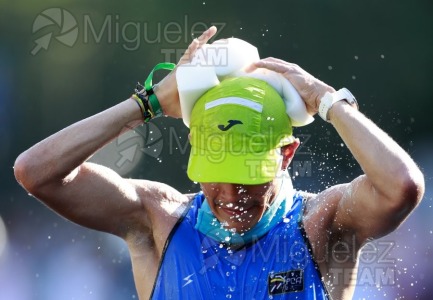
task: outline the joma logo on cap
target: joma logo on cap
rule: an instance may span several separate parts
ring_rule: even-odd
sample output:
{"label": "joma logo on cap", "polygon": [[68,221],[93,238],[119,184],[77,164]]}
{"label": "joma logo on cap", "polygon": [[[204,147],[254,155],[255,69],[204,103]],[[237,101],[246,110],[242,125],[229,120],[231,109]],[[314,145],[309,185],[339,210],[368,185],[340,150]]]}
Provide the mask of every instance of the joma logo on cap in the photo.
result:
{"label": "joma logo on cap", "polygon": [[225,126],[221,124],[217,126],[219,127],[218,128],[222,131],[226,131],[228,130],[235,125],[240,124],[244,124],[239,120],[229,120],[228,123],[229,124]]}

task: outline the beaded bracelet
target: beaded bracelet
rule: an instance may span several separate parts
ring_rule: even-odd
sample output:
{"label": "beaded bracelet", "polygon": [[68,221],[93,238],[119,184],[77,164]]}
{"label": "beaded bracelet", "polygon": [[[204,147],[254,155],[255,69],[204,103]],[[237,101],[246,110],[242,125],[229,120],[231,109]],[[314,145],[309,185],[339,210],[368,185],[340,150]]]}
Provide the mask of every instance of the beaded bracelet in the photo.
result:
{"label": "beaded bracelet", "polygon": [[143,86],[139,83],[137,83],[137,85],[135,89],[135,93],[131,96],[132,99],[136,101],[139,106],[142,113],[144,122],[149,122],[154,116],[154,114],[152,110],[149,105],[149,98],[147,93]]}

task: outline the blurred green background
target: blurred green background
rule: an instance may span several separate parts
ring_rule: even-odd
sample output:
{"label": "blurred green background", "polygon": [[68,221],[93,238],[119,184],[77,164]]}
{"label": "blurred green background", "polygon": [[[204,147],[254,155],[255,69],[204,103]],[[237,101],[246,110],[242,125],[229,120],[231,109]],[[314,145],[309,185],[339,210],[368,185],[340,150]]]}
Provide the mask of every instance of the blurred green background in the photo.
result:
{"label": "blurred green background", "polygon": [[[176,62],[183,50],[203,30],[213,24],[220,28],[216,39],[234,36],[245,40],[258,47],[261,57],[273,56],[298,64],[312,74],[336,88],[348,87],[358,99],[362,111],[388,133],[413,156],[425,173],[427,190],[423,203],[400,229],[384,239],[395,243],[391,256],[395,278],[392,284],[359,284],[354,298],[389,299],[428,299],[433,291],[431,285],[433,247],[432,190],[433,101],[433,2],[429,1],[225,1],[57,1],[0,1],[0,167],[0,299],[136,299],[126,246],[116,238],[79,227],[57,216],[25,193],[14,180],[12,167],[15,159],[21,152],[42,139],[74,122],[103,110],[129,97],[137,81],[143,81],[155,64],[167,60]],[[109,166],[125,176],[163,181],[185,192],[198,192],[198,185],[189,181],[185,173],[188,154],[187,129],[180,120],[160,118],[115,141],[92,159]],[[295,133],[304,143],[290,170],[297,188],[317,192],[332,184],[348,181],[362,172],[331,126],[318,119],[311,125],[296,129]],[[381,269],[380,262],[366,267]]]}

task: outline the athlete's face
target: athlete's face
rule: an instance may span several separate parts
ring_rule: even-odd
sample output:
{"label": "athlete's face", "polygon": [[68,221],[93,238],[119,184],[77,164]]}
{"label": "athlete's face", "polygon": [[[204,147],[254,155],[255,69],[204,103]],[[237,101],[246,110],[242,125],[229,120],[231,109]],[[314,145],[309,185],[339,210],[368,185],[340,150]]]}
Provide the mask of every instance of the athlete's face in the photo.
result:
{"label": "athlete's face", "polygon": [[210,208],[215,216],[226,229],[235,229],[239,233],[249,230],[257,224],[277,194],[280,180],[276,179],[268,183],[256,185],[244,185],[224,183],[201,183],[202,190],[209,204]]}

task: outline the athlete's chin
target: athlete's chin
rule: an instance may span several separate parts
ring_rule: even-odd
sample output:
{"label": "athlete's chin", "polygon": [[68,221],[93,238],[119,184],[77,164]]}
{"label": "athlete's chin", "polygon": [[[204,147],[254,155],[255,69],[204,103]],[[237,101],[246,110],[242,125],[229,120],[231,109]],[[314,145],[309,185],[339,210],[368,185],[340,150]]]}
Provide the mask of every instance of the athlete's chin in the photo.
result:
{"label": "athlete's chin", "polygon": [[244,220],[240,218],[236,219],[230,219],[225,221],[224,223],[226,228],[230,230],[234,230],[237,233],[242,233],[246,232],[255,226],[256,223],[257,225],[257,221],[249,220]]}
{"label": "athlete's chin", "polygon": [[219,221],[226,229],[234,231],[238,233],[242,233],[247,231],[254,227],[258,222],[263,214],[263,211],[255,211],[251,208],[247,211],[235,211],[225,208],[221,208],[217,210],[215,214]]}

